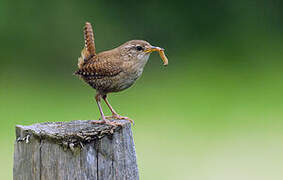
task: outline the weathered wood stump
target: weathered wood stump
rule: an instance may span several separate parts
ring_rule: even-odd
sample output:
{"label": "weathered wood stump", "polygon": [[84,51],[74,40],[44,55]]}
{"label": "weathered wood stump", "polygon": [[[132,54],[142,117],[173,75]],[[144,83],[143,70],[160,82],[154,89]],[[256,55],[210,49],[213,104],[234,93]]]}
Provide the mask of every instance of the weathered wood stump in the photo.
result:
{"label": "weathered wood stump", "polygon": [[134,143],[131,130],[131,125],[128,121],[116,120],[123,125],[115,127],[103,124],[93,124],[88,121],[76,120],[78,121],[64,122],[41,123],[28,126],[16,125],[16,137],[14,155],[14,165],[13,174],[14,180],[139,180]]}

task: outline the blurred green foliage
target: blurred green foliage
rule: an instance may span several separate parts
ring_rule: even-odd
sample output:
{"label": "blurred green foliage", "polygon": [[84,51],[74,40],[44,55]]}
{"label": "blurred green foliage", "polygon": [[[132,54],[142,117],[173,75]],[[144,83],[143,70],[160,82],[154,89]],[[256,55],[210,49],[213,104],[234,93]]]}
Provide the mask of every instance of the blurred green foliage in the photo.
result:
{"label": "blurred green foliage", "polygon": [[94,91],[71,73],[76,70],[77,59],[84,44],[82,30],[85,21],[92,22],[94,28],[97,51],[111,49],[131,39],[144,39],[155,45],[165,48],[169,61],[169,66],[164,68],[157,54],[152,55],[142,77],[133,88],[121,93],[110,95],[110,100],[117,111],[134,119],[137,125],[133,127],[141,179],[193,179],[197,180],[216,179],[282,179],[283,151],[282,136],[283,120],[283,73],[282,69],[283,47],[283,5],[282,1],[253,0],[226,1],[220,0],[180,1],[78,1],[56,0],[46,1],[17,1],[0,0],[0,140],[1,144],[0,165],[0,179],[12,179],[14,128],[16,124],[29,124],[48,121],[68,121],[76,119],[97,119],[100,115],[93,99]]}

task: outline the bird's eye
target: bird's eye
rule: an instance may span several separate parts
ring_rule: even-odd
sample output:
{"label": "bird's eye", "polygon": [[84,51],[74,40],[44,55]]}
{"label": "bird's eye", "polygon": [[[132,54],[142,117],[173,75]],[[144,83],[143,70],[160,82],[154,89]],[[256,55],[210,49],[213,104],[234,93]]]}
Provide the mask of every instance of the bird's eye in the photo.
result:
{"label": "bird's eye", "polygon": [[143,50],[143,47],[139,46],[138,46],[135,48],[139,51]]}

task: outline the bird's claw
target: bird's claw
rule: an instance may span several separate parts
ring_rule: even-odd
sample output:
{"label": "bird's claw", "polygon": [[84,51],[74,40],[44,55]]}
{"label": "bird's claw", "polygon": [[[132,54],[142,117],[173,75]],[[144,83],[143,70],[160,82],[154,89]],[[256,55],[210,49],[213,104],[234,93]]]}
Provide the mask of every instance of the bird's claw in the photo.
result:
{"label": "bird's claw", "polygon": [[109,119],[115,119],[122,120],[126,120],[130,122],[134,125],[134,121],[128,117],[117,115],[119,114],[114,114],[111,116],[107,116],[104,118]]}
{"label": "bird's claw", "polygon": [[106,119],[104,119],[97,121],[93,121],[90,123],[95,124],[105,124],[116,127],[117,126],[121,126],[122,124],[118,122],[113,121],[109,121],[109,120],[105,118]]}

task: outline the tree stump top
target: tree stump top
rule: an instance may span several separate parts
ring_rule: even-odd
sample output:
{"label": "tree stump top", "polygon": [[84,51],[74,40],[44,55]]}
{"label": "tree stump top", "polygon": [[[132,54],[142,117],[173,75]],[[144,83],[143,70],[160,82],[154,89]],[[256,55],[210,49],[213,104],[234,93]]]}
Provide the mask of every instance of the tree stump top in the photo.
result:
{"label": "tree stump top", "polygon": [[40,139],[45,139],[50,141],[54,141],[61,145],[65,146],[69,146],[71,148],[75,146],[84,144],[89,143],[98,139],[100,139],[106,135],[111,137],[115,131],[121,129],[121,127],[130,126],[130,122],[125,120],[113,120],[119,122],[122,126],[112,126],[105,124],[98,124],[100,123],[95,124],[90,122],[94,120],[74,120],[76,121],[64,122],[53,122],[39,123],[28,126],[18,125],[16,127],[16,137],[18,141],[24,141],[28,142],[30,135]]}

